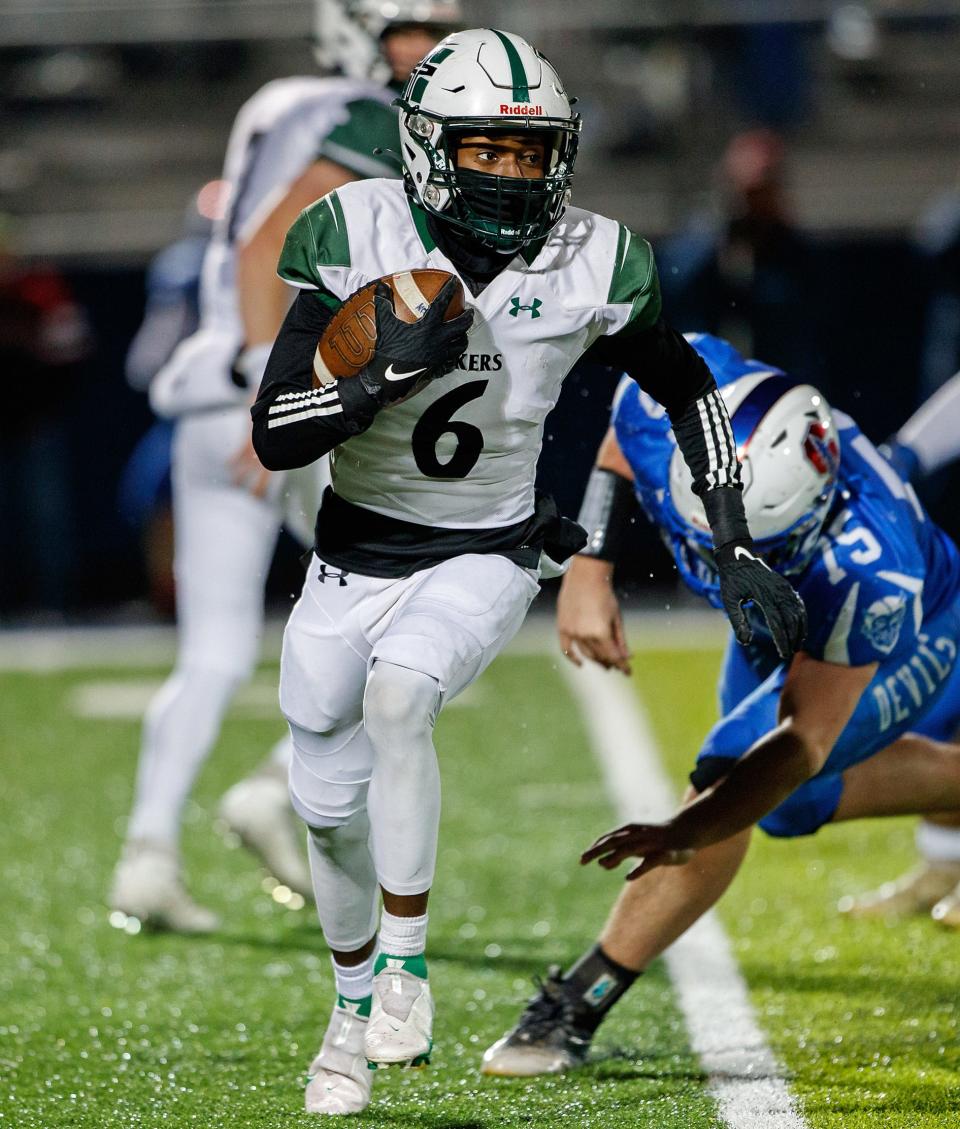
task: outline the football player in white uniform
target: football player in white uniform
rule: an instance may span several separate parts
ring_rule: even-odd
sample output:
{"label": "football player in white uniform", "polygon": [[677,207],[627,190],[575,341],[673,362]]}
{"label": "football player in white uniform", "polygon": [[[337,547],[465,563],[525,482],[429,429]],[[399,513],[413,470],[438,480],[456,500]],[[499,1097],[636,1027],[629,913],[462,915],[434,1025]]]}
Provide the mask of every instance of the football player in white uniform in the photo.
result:
{"label": "football player in white uniform", "polygon": [[[151,386],[151,401],[158,414],[177,419],[173,458],[178,634],[177,665],[146,713],[132,815],[110,895],[111,907],[156,926],[193,933],[216,928],[216,915],[190,898],[181,881],[178,849],[181,812],[193,781],[216,738],[230,699],[254,669],[262,630],[264,585],[281,521],[308,545],[325,465],[320,463],[298,476],[269,475],[252,456],[248,407],[288,301],[274,270],[286,227],[299,210],[320,194],[360,177],[395,175],[388,158],[374,155],[375,147],[397,147],[396,118],[388,103],[422,53],[451,29],[459,11],[452,0],[318,0],[318,60],[328,67],[339,58],[342,76],[281,79],[262,88],[240,110],[229,138],[224,171],[230,194],[224,218],[217,223],[203,266],[200,328],[179,347]],[[308,894],[311,885],[288,800],[289,737],[283,738],[262,770],[227,793],[222,812],[230,826],[259,853],[279,880]],[[371,69],[386,69],[395,90],[366,77]],[[256,270],[264,253],[273,261],[269,272]]]}
{"label": "football player in white uniform", "polygon": [[[945,813],[921,820],[916,831],[916,845],[921,857],[920,862],[905,874],[863,895],[840,899],[839,910],[854,917],[894,918],[915,913],[928,914],[937,922],[949,928],[960,929],[960,817]],[[960,457],[960,375],[959,371],[943,384],[880,449],[905,480],[916,480],[935,473]]]}
{"label": "football player in white uniform", "polygon": [[[513,636],[535,595],[542,554],[556,562],[584,543],[584,531],[560,518],[550,500],[534,496],[534,474],[545,421],[569,369],[591,347],[624,367],[666,405],[716,536],[727,603],[742,640],[748,638],[740,602],[751,598],[763,607],[783,653],[791,653],[804,632],[803,606],[791,588],[752,553],[729,422],[712,376],[686,341],[662,322],[656,270],[649,244],[617,222],[567,206],[581,124],[552,65],[518,35],[483,29],[453,33],[419,64],[399,101],[404,182],[373,180],[345,186],[304,211],[287,236],[279,273],[300,289],[272,352],[254,409],[254,445],[265,467],[299,467],[331,452],[333,486],[324,493],[307,581],[285,631],[280,700],[294,740],[290,794],[310,829],[309,854],[320,921],[333,955],[339,995],[334,1014],[353,1012],[356,1030],[347,1045],[325,1038],[306,1096],[308,1110],[332,1087],[356,1110],[367,1105],[371,1076],[365,1066],[421,1062],[431,1051],[433,1010],[425,958],[428,895],[435,867],[441,786],[431,733],[440,707],[470,684]],[[388,286],[376,289],[376,355],[359,376],[311,387],[316,340],[343,299],[380,276],[419,267],[457,274],[468,293],[468,310],[445,322],[451,281],[416,324],[396,318]]]}

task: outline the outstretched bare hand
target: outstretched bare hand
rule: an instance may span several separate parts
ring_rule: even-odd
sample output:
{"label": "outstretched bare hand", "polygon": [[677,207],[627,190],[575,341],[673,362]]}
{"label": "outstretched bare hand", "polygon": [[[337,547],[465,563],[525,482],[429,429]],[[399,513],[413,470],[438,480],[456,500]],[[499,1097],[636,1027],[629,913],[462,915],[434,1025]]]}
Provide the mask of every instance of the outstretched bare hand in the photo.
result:
{"label": "outstretched bare hand", "polygon": [[631,881],[660,866],[685,864],[693,855],[694,849],[677,842],[677,833],[672,821],[662,824],[627,824],[598,838],[581,856],[580,861],[583,866],[596,859],[604,869],[613,870],[628,858],[639,857],[643,861],[626,875],[627,880]]}

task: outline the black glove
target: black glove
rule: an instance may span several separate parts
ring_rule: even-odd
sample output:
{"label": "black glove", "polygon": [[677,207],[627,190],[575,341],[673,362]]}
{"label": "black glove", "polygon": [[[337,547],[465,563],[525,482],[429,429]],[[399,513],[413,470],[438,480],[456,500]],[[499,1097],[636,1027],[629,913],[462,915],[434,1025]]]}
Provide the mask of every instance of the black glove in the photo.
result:
{"label": "black glove", "polygon": [[754,602],[763,613],[781,659],[788,661],[795,650],[799,649],[806,635],[807,624],[804,604],[787,580],[769,568],[763,560],[744,544],[735,542],[723,546],[715,554],[719,577],[722,602],[738,642],[746,646],[752,640],[752,631],[741,605],[748,600]]}
{"label": "black glove", "polygon": [[450,321],[444,321],[444,315],[456,291],[456,280],[451,278],[441,289],[425,314],[414,323],[403,322],[395,314],[392,291],[384,282],[378,282],[375,293],[377,344],[374,358],[359,375],[362,386],[380,407],[395,403],[419,391],[426,383],[452,370],[468,346],[467,332],[473,322],[473,311],[468,309]]}

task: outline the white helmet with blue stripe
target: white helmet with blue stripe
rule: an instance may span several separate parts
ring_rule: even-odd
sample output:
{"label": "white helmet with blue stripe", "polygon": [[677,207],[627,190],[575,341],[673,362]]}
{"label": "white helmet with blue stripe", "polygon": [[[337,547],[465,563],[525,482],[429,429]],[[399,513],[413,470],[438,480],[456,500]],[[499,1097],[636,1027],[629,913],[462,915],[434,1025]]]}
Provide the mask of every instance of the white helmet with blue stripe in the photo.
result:
{"label": "white helmet with blue stripe", "polygon": [[[808,565],[817,547],[820,533],[835,496],[840,462],[840,440],[829,404],[815,387],[795,381],[781,372],[760,369],[720,387],[730,418],[740,463],[746,517],[757,548],[771,567],[786,575],[797,575]],[[670,532],[681,573],[691,564],[691,553],[712,563],[712,538],[702,503],[692,490],[692,477],[678,449],[674,451],[670,463],[668,495],[673,527]],[[702,570],[693,567],[694,574],[702,576]]]}
{"label": "white helmet with blue stripe", "polygon": [[[407,190],[427,211],[500,251],[511,251],[544,237],[560,219],[568,203],[581,123],[552,64],[520,36],[490,28],[455,32],[439,43],[413,72],[400,100],[401,153]],[[498,132],[534,136],[544,143],[544,175],[530,178],[505,177],[456,167],[459,139],[468,136],[489,136]]]}

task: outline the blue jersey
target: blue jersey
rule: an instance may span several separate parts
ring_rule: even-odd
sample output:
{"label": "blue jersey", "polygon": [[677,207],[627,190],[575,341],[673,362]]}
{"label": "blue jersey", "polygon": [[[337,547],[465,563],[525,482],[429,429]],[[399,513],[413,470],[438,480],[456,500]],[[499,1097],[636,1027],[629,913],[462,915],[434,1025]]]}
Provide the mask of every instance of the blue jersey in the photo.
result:
{"label": "blue jersey", "polygon": [[[960,554],[949,537],[927,518],[914,493],[847,416],[834,411],[841,449],[838,487],[815,553],[802,573],[790,577],[808,609],[809,630],[803,649],[817,660],[852,666],[878,663],[877,670],[822,769],[759,823],[764,830],[779,837],[810,834],[832,817],[842,793],[844,771],[892,743],[907,730],[948,741],[960,723]],[[637,496],[651,520],[662,529],[688,587],[718,603],[718,583],[712,564],[687,543],[669,500],[669,464],[676,446],[665,411],[626,377],[617,391],[612,420],[620,446],[634,473]],[[722,717],[707,735],[699,753],[698,767],[738,758],[777,723],[779,697],[786,674],[760,613],[748,608],[755,639],[746,649],[730,641],[719,686]],[[776,371],[741,358],[730,349],[721,366],[704,355],[720,386],[749,373]]]}
{"label": "blue jersey", "polygon": [[[960,555],[950,538],[927,517],[910,486],[903,482],[849,417],[834,411],[842,445],[837,498],[824,526],[818,550],[805,570],[791,579],[808,609],[809,632],[803,649],[815,658],[850,666],[882,662],[914,650],[924,623],[960,597]],[[662,530],[670,530],[670,508],[666,504],[670,460],[676,444],[664,409],[647,395],[628,377],[617,390],[612,421],[620,447],[634,472],[637,497],[649,518]],[[716,574],[705,560],[689,553],[679,565],[689,586],[716,603]],[[750,654],[756,666],[771,669],[780,662],[761,613],[750,608],[754,639]],[[727,366],[715,374],[720,386],[748,373],[777,371],[750,360]]]}

